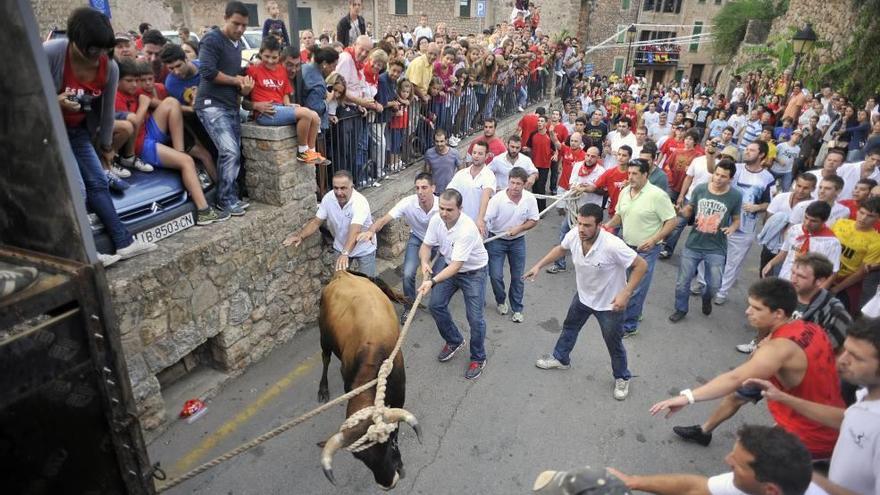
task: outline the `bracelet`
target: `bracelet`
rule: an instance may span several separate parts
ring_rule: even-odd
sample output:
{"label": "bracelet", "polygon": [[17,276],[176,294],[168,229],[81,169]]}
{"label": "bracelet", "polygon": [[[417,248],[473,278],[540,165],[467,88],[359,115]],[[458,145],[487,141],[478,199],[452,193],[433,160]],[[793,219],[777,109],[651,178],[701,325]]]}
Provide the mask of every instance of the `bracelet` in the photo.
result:
{"label": "bracelet", "polygon": [[681,391],[680,391],[679,395],[685,396],[687,399],[689,404],[691,405],[695,403],[695,398],[692,390],[690,389],[685,389]]}
{"label": "bracelet", "polygon": [[431,283],[431,287],[433,288],[437,283],[437,281],[433,277],[429,280]]}

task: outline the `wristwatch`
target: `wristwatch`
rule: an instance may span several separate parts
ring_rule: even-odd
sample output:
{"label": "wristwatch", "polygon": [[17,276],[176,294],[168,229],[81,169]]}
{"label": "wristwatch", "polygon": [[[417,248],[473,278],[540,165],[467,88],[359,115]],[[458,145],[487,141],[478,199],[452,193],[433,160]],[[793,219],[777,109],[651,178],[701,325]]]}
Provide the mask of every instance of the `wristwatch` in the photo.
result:
{"label": "wristwatch", "polygon": [[679,395],[685,396],[688,400],[688,404],[692,404],[691,405],[695,403],[695,398],[692,390],[690,389],[685,389],[681,391],[680,391]]}
{"label": "wristwatch", "polygon": [[343,250],[342,252],[341,250],[341,255],[346,257],[350,256],[350,252],[347,250]]}
{"label": "wristwatch", "polygon": [[431,285],[431,287],[434,287],[436,285],[437,281],[433,277],[430,279]]}

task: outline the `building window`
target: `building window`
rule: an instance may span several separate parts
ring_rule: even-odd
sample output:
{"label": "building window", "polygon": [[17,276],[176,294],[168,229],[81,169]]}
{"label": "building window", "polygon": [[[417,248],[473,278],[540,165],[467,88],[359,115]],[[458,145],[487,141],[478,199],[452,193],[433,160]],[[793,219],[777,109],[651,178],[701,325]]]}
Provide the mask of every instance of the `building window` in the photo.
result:
{"label": "building window", "polygon": [[244,3],[245,6],[249,13],[248,18],[248,27],[256,27],[260,26],[259,11],[258,5],[255,3]]}
{"label": "building window", "polygon": [[408,15],[408,0],[394,0],[394,15]]}
{"label": "building window", "polygon": [[616,43],[624,43],[626,39],[626,34],[628,27],[628,25],[617,25],[617,32],[620,32],[619,33],[616,39]]}
{"label": "building window", "polygon": [[471,0],[459,0],[459,17],[471,17]]}
{"label": "building window", "polygon": [[312,29],[313,24],[312,26],[311,8],[307,7],[297,7],[297,14],[298,28],[301,30]]}
{"label": "building window", "polygon": [[622,0],[621,9],[622,10],[626,11],[630,10],[631,4],[630,0]]}
{"label": "building window", "polygon": [[[702,33],[703,21],[695,21],[692,34],[694,35],[698,35]],[[695,38],[693,42],[689,46],[689,52],[697,52],[699,47],[699,38]]]}
{"label": "building window", "polygon": [[715,5],[720,5],[722,4],[722,0],[715,0]]}
{"label": "building window", "polygon": [[655,8],[655,4],[656,4],[655,0],[644,0],[643,10],[647,12],[653,11]]}
{"label": "building window", "polygon": [[675,13],[677,14],[681,12],[682,0],[656,0],[657,8],[657,12],[670,13]]}
{"label": "building window", "polygon": [[705,4],[706,2],[706,0],[697,0],[699,4]]}
{"label": "building window", "polygon": [[624,57],[615,57],[613,64],[613,72],[622,77],[624,68],[625,61]]}

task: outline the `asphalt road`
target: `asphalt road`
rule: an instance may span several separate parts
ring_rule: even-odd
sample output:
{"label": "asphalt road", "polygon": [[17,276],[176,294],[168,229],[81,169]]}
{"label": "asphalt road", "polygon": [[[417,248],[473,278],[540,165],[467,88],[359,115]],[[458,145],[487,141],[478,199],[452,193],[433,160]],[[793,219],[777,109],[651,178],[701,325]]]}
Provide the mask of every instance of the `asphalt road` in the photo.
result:
{"label": "asphalt road", "polygon": [[[536,369],[534,360],[553,348],[574,291],[574,273],[541,276],[526,287],[524,324],[515,324],[495,312],[494,302],[486,306],[488,366],[476,382],[463,379],[468,354],[462,351],[446,364],[435,360],[442,341],[428,312],[419,312],[404,348],[407,376],[407,408],[417,416],[423,428],[424,443],[420,445],[407,425],[401,425],[401,450],[407,474],[395,491],[399,493],[426,494],[480,493],[493,494],[528,493],[537,474],[546,469],[566,469],[585,464],[612,466],[629,473],[686,472],[710,475],[726,471],[723,459],[732,446],[737,426],[747,422],[770,423],[765,405],[744,408],[733,420],[717,429],[712,445],[706,448],[681,442],[671,431],[672,425],[700,423],[714,406],[707,403],[691,406],[669,420],[648,415],[649,406],[683,388],[695,386],[741,363],[744,357],[732,347],[753,337],[743,314],[748,283],[756,278],[758,249],[753,250],[728,303],[704,318],[695,298],[688,318],[675,326],[666,319],[673,310],[673,294],[678,257],[658,263],[639,335],[625,341],[633,378],[627,401],[613,400],[610,361],[595,320],[587,322],[572,356],[572,369],[565,371]],[[170,476],[176,476],[316,406],[317,387],[320,376],[319,339],[317,328],[305,331],[227,385],[208,404],[208,412],[192,425],[179,420],[148,447],[153,462],[160,461]],[[333,494],[380,493],[366,467],[347,453],[339,452],[333,464],[338,486],[331,486],[321,473],[317,443],[337,431],[345,412],[340,406],[167,492],[177,494]],[[552,212],[528,237],[528,268],[554,244],[558,235],[558,217]],[[336,358],[329,373],[331,398],[343,392]],[[460,294],[454,298],[453,313],[459,328],[467,328]],[[384,274],[389,281],[398,282],[394,274]]]}

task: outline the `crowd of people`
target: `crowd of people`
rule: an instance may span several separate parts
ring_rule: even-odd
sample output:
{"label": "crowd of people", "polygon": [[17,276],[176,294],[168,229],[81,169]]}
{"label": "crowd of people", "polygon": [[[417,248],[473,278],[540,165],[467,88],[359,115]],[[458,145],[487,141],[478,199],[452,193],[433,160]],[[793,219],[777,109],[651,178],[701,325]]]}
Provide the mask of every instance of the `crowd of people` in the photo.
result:
{"label": "crowd of people", "polygon": [[[652,414],[672,413],[698,401],[723,399],[703,425],[675,427],[676,435],[708,446],[714,429],[745,404],[765,399],[778,428],[744,427],[728,460],[732,475],[712,478],[613,475],[632,489],[662,493],[880,493],[880,330],[877,285],[880,262],[880,113],[876,98],[854,103],[831,87],[808,88],[785,72],[777,78],[758,73],[736,77],[727,92],[700,81],[670,81],[652,86],[634,74],[599,76],[584,74],[584,55],[573,38],[554,43],[541,32],[539,8],[518,0],[510,21],[481,33],[457,33],[441,24],[431,29],[424,15],[415,29],[395,28],[376,41],[360,14],[361,0],[352,0],[334,36],[302,31],[300,53],[290,49],[286,27],[272,4],[258,60],[242,68],[240,39],[247,25],[248,9],[238,1],[228,3],[223,26],[206,31],[199,44],[175,46],[148,28],[137,41],[113,31],[108,19],[94,10],[80,9],[71,14],[67,40],[47,43],[46,50],[88,205],[112,234],[117,253],[102,258],[107,263],[154,249],[155,245],[133,240],[113,211],[110,192],[131,168],[147,173],[157,166],[178,170],[198,210],[198,224],[205,225],[245,213],[248,204],[237,184],[241,164],[239,131],[244,113],[261,125],[297,125],[299,162],[334,166],[329,190],[322,198],[314,218],[283,241],[294,248],[325,224],[334,238],[335,269],[376,275],[376,233],[400,217],[412,228],[403,263],[403,290],[410,303],[400,316],[405,322],[418,295],[428,298],[428,308],[444,342],[437,360],[450,361],[469,339],[468,380],[481,376],[486,364],[484,312],[487,278],[498,314],[525,323],[525,283],[543,272],[559,278],[572,265],[577,286],[554,350],[535,361],[542,370],[567,370],[579,332],[591,315],[597,319],[611,359],[614,399],[626,400],[631,386],[624,339],[638,335],[656,264],[672,258],[682,235],[671,323],[688,317],[690,296],[698,296],[704,316],[727,302],[752,249],[760,245],[760,279],[749,287],[747,317],[757,337],[736,349],[751,356],[739,367],[653,407]],[[392,169],[406,159],[405,138],[424,133],[424,171],[415,177],[415,190],[374,223],[368,199],[359,192],[368,155]],[[559,243],[526,270],[527,233],[552,209],[559,212]],[[370,123],[354,134],[351,154],[334,154],[327,129],[345,119],[351,111]],[[525,112],[530,83],[552,73],[561,104]],[[499,137],[496,107],[505,83],[521,116],[515,132]],[[448,307],[457,291],[463,292],[470,338],[465,340]],[[215,204],[209,204],[200,187],[205,175],[219,184]],[[483,129],[466,148],[455,149],[472,129]],[[374,178],[381,178],[384,165],[373,170]]]}

